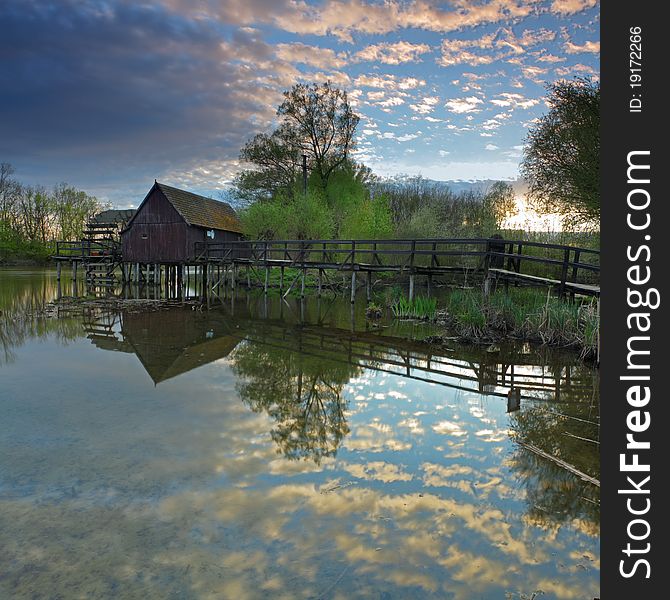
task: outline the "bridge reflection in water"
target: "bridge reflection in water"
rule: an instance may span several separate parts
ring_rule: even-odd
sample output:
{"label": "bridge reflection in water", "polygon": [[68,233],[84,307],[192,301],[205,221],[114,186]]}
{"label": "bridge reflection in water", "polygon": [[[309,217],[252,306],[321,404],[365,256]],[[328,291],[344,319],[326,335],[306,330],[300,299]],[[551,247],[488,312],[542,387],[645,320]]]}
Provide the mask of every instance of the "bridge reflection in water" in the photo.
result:
{"label": "bridge reflection in water", "polygon": [[364,371],[379,372],[508,401],[508,411],[516,411],[511,417],[512,431],[520,445],[531,446],[565,461],[589,477],[598,479],[599,411],[597,372],[567,354],[532,352],[527,346],[519,345],[489,352],[482,348],[457,345],[442,350],[394,335],[385,335],[383,329],[361,330],[353,326],[348,330],[335,325],[343,320],[328,313],[336,304],[305,315],[304,303],[291,304],[278,300],[269,306],[266,298],[246,296],[224,304],[216,310],[202,311],[186,307],[152,312],[116,311],[91,311],[84,320],[88,337],[100,349],[134,353],[156,385],[215,361],[226,359],[239,377],[238,390],[243,400],[255,411],[267,412],[278,424],[271,436],[287,458],[310,458],[318,462],[324,456],[333,456],[348,430],[346,419],[347,402],[342,390]]}

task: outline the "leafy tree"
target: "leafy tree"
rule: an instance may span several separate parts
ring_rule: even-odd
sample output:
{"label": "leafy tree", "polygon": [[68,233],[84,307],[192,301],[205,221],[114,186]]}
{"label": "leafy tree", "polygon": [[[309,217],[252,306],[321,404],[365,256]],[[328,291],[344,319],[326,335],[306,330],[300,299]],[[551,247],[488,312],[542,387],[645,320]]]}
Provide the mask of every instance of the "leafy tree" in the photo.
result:
{"label": "leafy tree", "polygon": [[318,183],[324,187],[335,170],[345,165],[355,145],[354,135],[359,119],[349,104],[346,91],[333,87],[329,81],[321,85],[297,84],[284,93],[284,100],[276,111],[281,123],[271,134],[259,134],[246,143],[240,154],[241,160],[255,167],[239,173],[234,182],[239,199],[247,202],[270,199],[279,191],[292,195],[295,190],[294,184],[300,179],[303,154],[307,156],[309,169],[318,176]]}
{"label": "leafy tree", "polygon": [[599,132],[600,118],[600,84],[589,79],[578,78],[572,81],[559,81],[548,86],[548,101],[550,109],[529,132],[521,169],[522,174],[529,183],[529,198],[538,210],[560,213],[570,225],[586,225],[597,226],[600,214],[599,164],[600,144]]}
{"label": "leafy tree", "polygon": [[489,229],[500,229],[506,218],[516,214],[516,204],[514,191],[513,187],[509,183],[498,181],[491,186],[484,196],[483,201],[483,210],[484,218],[490,221]]}
{"label": "leafy tree", "polygon": [[235,183],[236,192],[239,200],[248,203],[258,200],[267,200],[280,191],[286,192],[292,189],[297,179],[301,165],[301,149],[297,139],[295,130],[285,122],[269,135],[264,133],[258,134],[248,141],[242,149],[240,156],[242,161],[253,164],[256,168],[242,171],[236,176]]}
{"label": "leafy tree", "polygon": [[313,169],[320,177],[323,184],[327,184],[330,174],[348,160],[351,151],[354,147],[354,133],[360,119],[353,111],[348,101],[346,91],[333,87],[329,81],[322,85],[314,85],[297,84],[290,90],[284,93],[285,100],[278,108],[277,114],[283,117],[287,125],[292,128],[302,153],[307,154]]}

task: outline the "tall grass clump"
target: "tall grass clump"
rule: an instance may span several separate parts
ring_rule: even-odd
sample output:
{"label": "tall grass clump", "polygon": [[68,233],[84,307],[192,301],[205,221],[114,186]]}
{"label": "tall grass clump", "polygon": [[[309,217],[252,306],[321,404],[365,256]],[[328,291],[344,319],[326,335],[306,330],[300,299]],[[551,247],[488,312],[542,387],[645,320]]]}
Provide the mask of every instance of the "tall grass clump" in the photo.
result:
{"label": "tall grass clump", "polygon": [[413,318],[430,320],[434,318],[437,310],[437,299],[423,296],[417,296],[411,300],[401,297],[397,298],[392,302],[391,307],[393,315],[397,318]]}
{"label": "tall grass clump", "polygon": [[487,298],[478,290],[455,290],[447,297],[445,323],[463,338],[472,341],[497,341],[504,338],[521,339],[538,342],[546,345],[578,348],[583,358],[593,358],[597,352],[599,329],[597,305],[596,300],[568,302],[541,290],[530,288],[512,288],[507,291],[498,290]]}

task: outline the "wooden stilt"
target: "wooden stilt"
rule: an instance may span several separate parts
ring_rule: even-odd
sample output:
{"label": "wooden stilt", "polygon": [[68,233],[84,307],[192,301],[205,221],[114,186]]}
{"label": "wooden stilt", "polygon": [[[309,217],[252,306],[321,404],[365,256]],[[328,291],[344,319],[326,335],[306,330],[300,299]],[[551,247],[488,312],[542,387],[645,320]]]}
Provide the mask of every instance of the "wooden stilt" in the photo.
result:
{"label": "wooden stilt", "polygon": [[352,304],[355,302],[356,284],[356,271],[352,269],[351,280],[351,294],[350,301]]}
{"label": "wooden stilt", "polygon": [[414,286],[415,280],[414,282],[415,277],[414,274],[410,274],[409,293],[409,297],[410,303],[413,299],[414,295]]}
{"label": "wooden stilt", "polygon": [[372,273],[371,271],[367,271],[366,276],[366,296],[367,302],[370,302],[371,298],[372,280]]}
{"label": "wooden stilt", "polygon": [[301,299],[305,299],[305,289],[306,269],[304,268],[302,269],[301,280]]}

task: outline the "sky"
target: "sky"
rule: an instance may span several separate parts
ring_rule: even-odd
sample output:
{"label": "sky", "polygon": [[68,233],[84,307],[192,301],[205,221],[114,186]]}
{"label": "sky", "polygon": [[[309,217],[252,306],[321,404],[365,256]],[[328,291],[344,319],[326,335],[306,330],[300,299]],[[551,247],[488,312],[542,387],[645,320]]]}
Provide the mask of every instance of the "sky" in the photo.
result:
{"label": "sky", "polygon": [[418,175],[437,180],[517,179],[527,130],[547,111],[546,84],[579,76],[599,77],[599,3],[595,0],[454,0],[448,3],[425,0],[155,0],[2,0],[0,12],[0,162],[11,162],[20,181],[49,187],[64,181],[118,207],[136,207],[156,179],[216,198],[241,168],[239,150],[255,133],[272,131],[283,92],[298,82],[330,82],[345,90],[360,118],[355,157],[381,176]]}

